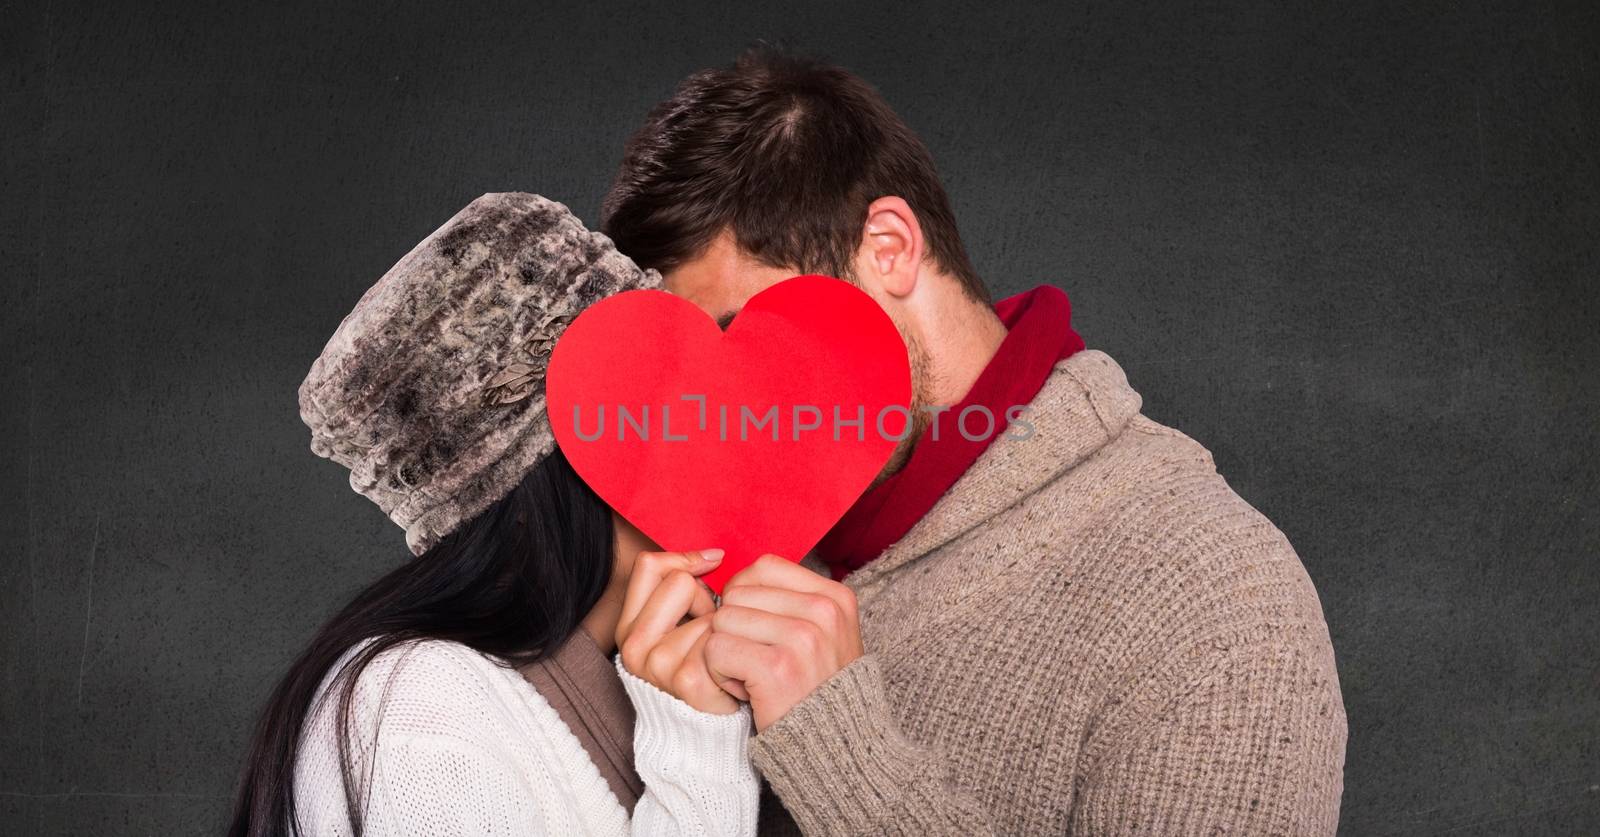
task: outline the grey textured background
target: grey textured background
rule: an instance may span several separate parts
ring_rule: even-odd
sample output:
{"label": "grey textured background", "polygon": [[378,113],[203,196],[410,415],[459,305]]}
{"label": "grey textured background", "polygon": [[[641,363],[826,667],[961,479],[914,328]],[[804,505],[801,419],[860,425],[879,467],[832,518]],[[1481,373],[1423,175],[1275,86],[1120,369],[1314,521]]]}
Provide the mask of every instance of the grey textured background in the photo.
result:
{"label": "grey textured background", "polygon": [[982,4],[819,3],[762,11],[741,2],[631,10],[606,4],[267,9],[267,5],[6,4],[0,36],[3,311],[0,515],[0,833],[216,833],[222,823],[248,722],[290,654],[343,596],[407,555],[399,532],[308,449],[294,387],[361,291],[425,234],[480,192],[522,188],[563,199],[591,224],[626,135],[683,74],[726,61],[751,38],[781,38],[831,57],[874,81],[935,152],[978,267],[1001,294],[1052,281],[1070,291],[1080,332],[1123,364],[1150,414],[1211,446],[1222,473],[1291,537],[1319,588],[1335,642],[1351,725],[1342,827],[1350,834],[1595,833],[1600,827],[1600,521],[1596,512],[1600,392],[1596,233],[1600,233],[1600,29],[1593,3],[1266,3]]}

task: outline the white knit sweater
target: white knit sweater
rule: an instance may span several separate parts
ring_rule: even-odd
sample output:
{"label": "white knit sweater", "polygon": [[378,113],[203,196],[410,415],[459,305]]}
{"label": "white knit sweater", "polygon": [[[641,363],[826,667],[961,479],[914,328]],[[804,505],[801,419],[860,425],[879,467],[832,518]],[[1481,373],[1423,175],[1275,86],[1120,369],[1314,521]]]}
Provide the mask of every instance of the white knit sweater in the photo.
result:
{"label": "white knit sweater", "polygon": [[[350,751],[365,834],[483,835],[754,834],[759,786],[748,755],[751,718],[747,705],[731,716],[702,713],[616,665],[636,712],[635,766],[646,787],[631,820],[578,740],[546,700],[517,671],[456,642],[427,640],[406,643],[379,654],[359,676],[351,704]],[[336,738],[337,700],[322,700],[333,678],[325,678],[304,732],[295,772],[296,806],[302,834],[349,834]],[[350,650],[333,670],[338,671],[364,644]]]}

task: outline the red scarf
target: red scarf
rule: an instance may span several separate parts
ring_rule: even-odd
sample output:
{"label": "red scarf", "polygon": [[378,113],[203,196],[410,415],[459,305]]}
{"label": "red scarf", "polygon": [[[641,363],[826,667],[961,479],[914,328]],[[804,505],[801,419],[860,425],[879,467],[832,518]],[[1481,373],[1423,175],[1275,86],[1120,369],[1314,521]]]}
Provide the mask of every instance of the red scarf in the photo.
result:
{"label": "red scarf", "polygon": [[[994,440],[1007,432],[1007,411],[1015,406],[1027,405],[1040,390],[1056,363],[1085,347],[1083,339],[1072,329],[1070,301],[1065,293],[1054,286],[1042,286],[998,302],[994,309],[1009,332],[962,402],[938,414],[919,440],[903,469],[865,492],[816,547],[816,554],[829,565],[836,580],[869,563],[909,531],[981,455]],[[983,436],[989,425],[980,410],[971,412],[965,424],[966,435],[957,424],[965,407],[983,405],[995,419],[993,431]]]}

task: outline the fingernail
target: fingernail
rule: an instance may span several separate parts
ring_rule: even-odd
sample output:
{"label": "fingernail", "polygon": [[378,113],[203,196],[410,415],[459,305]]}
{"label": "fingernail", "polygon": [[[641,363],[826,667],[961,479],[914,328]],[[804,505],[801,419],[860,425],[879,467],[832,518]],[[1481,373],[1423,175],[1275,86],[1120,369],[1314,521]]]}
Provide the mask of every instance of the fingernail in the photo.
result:
{"label": "fingernail", "polygon": [[708,563],[713,563],[720,562],[725,554],[724,550],[719,548],[701,550],[701,558]]}

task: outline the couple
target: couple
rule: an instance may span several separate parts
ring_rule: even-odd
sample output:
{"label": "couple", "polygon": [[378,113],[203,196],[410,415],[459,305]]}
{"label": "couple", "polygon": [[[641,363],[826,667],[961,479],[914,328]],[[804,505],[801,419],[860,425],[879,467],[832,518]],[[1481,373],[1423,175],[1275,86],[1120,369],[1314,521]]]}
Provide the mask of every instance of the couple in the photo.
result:
{"label": "couple", "polygon": [[[415,557],[365,589],[318,632],[270,698],[256,731],[234,812],[232,833],[849,834],[1332,833],[1337,823],[1347,727],[1332,652],[1316,592],[1285,536],[1226,485],[1204,446],[1140,413],[1142,400],[1109,355],[1082,346],[1064,295],[1048,286],[992,305],[964,250],[930,154],[871,86],[838,67],[763,48],[687,79],[630,140],[595,235],[557,204],[528,194],[481,197],[401,260],[346,316],[300,390],[314,451],[350,468],[350,484],[401,524]],[[869,293],[897,324],[912,360],[914,392],[921,421],[873,485],[802,564],[769,557],[740,573],[716,603],[696,577],[717,565],[716,543],[697,553],[664,554],[596,498],[555,448],[543,400],[543,366],[560,331],[585,308],[618,291],[663,286],[726,325],[751,296],[792,274],[838,275]],[[973,404],[997,414],[1027,404],[1031,434],[972,441],[953,422]]]}

